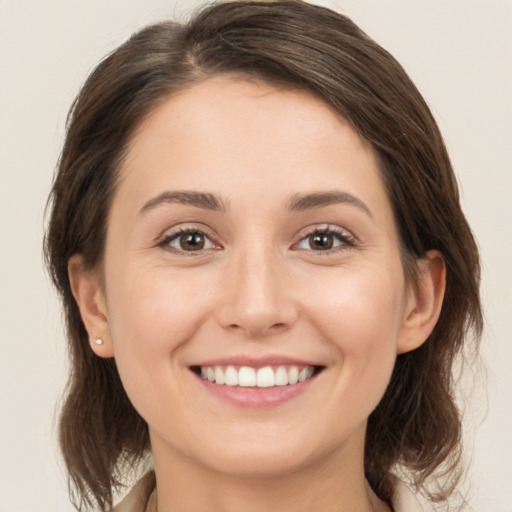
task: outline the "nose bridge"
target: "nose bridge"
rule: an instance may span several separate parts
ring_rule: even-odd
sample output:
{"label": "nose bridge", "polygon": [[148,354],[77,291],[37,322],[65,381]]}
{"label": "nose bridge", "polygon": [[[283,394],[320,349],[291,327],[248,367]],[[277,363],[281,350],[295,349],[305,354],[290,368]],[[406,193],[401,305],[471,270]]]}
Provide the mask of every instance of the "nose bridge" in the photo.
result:
{"label": "nose bridge", "polygon": [[286,276],[285,265],[277,252],[271,246],[270,242],[265,243],[246,243],[237,250],[233,251],[232,258],[226,268],[225,283],[225,292],[219,307],[219,320],[224,327],[234,328],[245,331],[249,335],[255,337],[261,336],[270,331],[283,330],[297,319],[294,304],[286,286]]}

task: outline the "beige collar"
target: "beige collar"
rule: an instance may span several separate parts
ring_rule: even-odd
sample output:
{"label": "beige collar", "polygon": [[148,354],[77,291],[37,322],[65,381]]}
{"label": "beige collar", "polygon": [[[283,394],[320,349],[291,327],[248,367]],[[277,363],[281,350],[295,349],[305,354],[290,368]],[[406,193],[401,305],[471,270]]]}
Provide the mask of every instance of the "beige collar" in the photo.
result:
{"label": "beige collar", "polygon": [[[114,508],[114,512],[156,512],[156,480],[154,472],[150,471],[140,480],[137,483],[125,498]],[[409,488],[401,481],[397,480],[395,491],[392,501],[393,510],[396,512],[431,512],[432,508],[428,506],[422,506]]]}

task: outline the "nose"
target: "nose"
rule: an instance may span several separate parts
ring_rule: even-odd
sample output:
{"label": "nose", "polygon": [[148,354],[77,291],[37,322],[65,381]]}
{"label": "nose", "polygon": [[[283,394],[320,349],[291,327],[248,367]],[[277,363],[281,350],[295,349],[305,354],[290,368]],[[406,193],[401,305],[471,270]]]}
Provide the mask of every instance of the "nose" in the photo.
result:
{"label": "nose", "polygon": [[247,251],[243,254],[235,255],[230,263],[226,268],[223,277],[223,290],[220,295],[217,310],[218,321],[222,327],[243,333],[248,337],[256,339],[287,330],[298,320],[298,309],[293,298],[293,294],[289,285],[285,265],[277,256],[262,251],[256,252]]}

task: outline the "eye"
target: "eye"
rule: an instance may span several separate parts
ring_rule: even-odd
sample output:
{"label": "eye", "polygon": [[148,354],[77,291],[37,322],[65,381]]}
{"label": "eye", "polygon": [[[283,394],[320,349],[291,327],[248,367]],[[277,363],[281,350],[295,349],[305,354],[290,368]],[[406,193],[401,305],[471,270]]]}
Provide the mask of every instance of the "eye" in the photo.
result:
{"label": "eye", "polygon": [[355,243],[353,237],[343,230],[333,227],[328,227],[321,229],[316,229],[302,238],[294,248],[322,252],[337,250],[341,250],[349,247],[353,247]]}
{"label": "eye", "polygon": [[168,235],[158,244],[162,247],[173,251],[174,252],[200,252],[206,250],[218,248],[218,247],[205,232],[195,228],[186,228]]}

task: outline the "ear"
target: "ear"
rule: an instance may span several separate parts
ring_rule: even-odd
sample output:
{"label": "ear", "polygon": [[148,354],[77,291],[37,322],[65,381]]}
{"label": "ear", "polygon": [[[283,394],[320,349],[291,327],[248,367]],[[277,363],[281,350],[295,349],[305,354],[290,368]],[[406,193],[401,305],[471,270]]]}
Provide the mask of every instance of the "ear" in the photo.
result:
{"label": "ear", "polygon": [[410,284],[402,326],[397,346],[397,354],[413,351],[425,342],[437,323],[443,303],[446,283],[446,270],[443,255],[438,251],[432,250],[427,252],[426,256],[417,262],[419,270],[416,282]]}
{"label": "ear", "polygon": [[70,281],[72,293],[78,305],[81,316],[89,336],[89,341],[91,348],[98,356],[106,358],[113,357],[114,353],[109,329],[106,305],[99,277],[97,272],[86,269],[81,255],[73,255],[68,262],[68,273]]}

